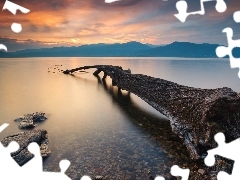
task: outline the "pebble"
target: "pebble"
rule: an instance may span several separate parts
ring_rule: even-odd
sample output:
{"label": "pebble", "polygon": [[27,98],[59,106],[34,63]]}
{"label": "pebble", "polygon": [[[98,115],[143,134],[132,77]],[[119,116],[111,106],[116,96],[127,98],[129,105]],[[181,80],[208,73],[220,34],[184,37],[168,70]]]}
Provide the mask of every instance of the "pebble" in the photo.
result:
{"label": "pebble", "polygon": [[203,175],[205,171],[203,169],[199,169],[198,172],[199,173]]}
{"label": "pebble", "polygon": [[103,176],[95,176],[95,180],[103,180]]}

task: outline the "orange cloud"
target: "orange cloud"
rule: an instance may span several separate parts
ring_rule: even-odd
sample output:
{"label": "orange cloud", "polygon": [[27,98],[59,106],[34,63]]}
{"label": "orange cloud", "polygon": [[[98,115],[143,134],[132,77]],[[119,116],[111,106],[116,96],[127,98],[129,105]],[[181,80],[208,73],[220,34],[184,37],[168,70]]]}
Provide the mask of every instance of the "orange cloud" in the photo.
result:
{"label": "orange cloud", "polygon": [[28,20],[28,24],[29,23],[36,26],[48,26],[53,27],[58,25],[64,22],[64,18],[63,16],[59,16],[59,14],[58,12],[44,11],[39,11],[30,13],[26,16],[26,20]]}
{"label": "orange cloud", "polygon": [[[217,13],[214,7],[214,3],[206,3],[206,14],[203,16],[190,16],[186,23],[182,24],[172,15],[178,12],[175,7],[177,0],[169,1],[153,0],[149,1],[145,0],[124,0],[109,4],[105,4],[103,0],[88,0],[84,1],[72,0],[41,0],[37,4],[33,1],[23,0],[19,4],[31,10],[29,14],[23,14],[18,12],[16,16],[6,11],[2,11],[0,22],[0,36],[10,37],[22,41],[29,40],[51,44],[65,44],[74,45],[98,43],[104,43],[138,41],[145,43],[162,44],[170,43],[174,41],[207,42],[212,43],[219,43],[223,42],[225,37],[221,35],[221,31],[225,25],[237,27],[231,20],[231,16],[234,10],[239,9],[239,2],[232,0],[227,1],[228,11],[222,14]],[[22,24],[23,30],[20,34],[16,34],[10,31],[11,22],[17,22]],[[199,4],[195,2],[191,1],[191,6],[190,10],[199,8]],[[213,34],[217,35],[214,38]]]}

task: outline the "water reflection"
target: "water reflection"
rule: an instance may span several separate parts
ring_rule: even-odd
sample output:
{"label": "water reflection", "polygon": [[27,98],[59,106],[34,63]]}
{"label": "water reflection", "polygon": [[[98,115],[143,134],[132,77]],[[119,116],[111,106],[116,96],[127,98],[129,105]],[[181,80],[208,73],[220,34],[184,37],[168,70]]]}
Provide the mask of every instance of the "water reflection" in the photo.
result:
{"label": "water reflection", "polygon": [[47,69],[56,64],[61,64],[69,69],[85,65],[104,64],[120,65],[125,69],[130,68],[134,74],[140,73],[176,82],[180,84],[204,88],[228,86],[239,92],[239,80],[234,71],[230,69],[228,61],[220,62],[211,60],[207,61],[195,60],[189,61],[159,58],[154,59],[144,58],[32,58],[28,59],[14,59],[0,60],[0,90],[0,111],[1,123],[6,122],[12,124],[0,136],[2,137],[19,132],[17,125],[13,120],[20,115],[40,111],[50,114],[49,119],[45,122],[36,127],[48,130],[50,141],[50,147],[52,154],[44,163],[44,169],[51,171],[59,171],[59,161],[65,158],[71,160],[71,166],[67,173],[74,179],[80,179],[81,175],[103,175],[107,179],[137,179],[148,179],[147,169],[151,169],[152,174],[169,174],[170,168],[173,163],[181,165],[182,158],[187,165],[186,151],[179,140],[172,132],[168,121],[161,117],[159,113],[135,95],[123,91],[119,92],[117,88],[111,86],[111,80],[107,78],[105,84],[101,79],[97,79],[90,73],[78,73],[74,77],[61,74],[48,73]]}
{"label": "water reflection", "polygon": [[[170,173],[170,169],[173,164],[182,164],[187,165],[189,160],[188,158],[188,154],[180,139],[173,134],[169,122],[165,119],[145,111],[137,106],[131,98],[132,94],[128,92],[124,92],[113,86],[110,83],[103,80],[98,76],[97,79],[98,83],[84,78],[78,75],[76,76],[72,75],[77,79],[91,84],[95,83],[98,89],[103,89],[109,97],[111,97],[112,101],[126,117],[122,121],[128,121],[136,128],[125,129],[125,131],[117,131],[110,133],[104,132],[99,132],[98,136],[101,138],[96,141],[96,139],[89,139],[92,147],[91,150],[87,148],[82,149],[78,154],[77,161],[74,158],[70,159],[73,165],[68,173],[72,178],[73,174],[71,172],[79,172],[78,177],[84,174],[95,175],[102,175],[105,177],[124,177],[127,179],[145,179],[149,177],[148,171],[150,168],[152,177],[159,174],[171,177]],[[83,157],[84,154],[91,159],[91,151],[94,151],[94,153],[103,163],[99,161],[86,166],[79,162],[79,157]],[[86,170],[80,172],[76,168],[84,169]],[[93,147],[99,149],[92,150]],[[105,147],[111,147],[108,149]],[[91,162],[91,160],[86,162]]]}
{"label": "water reflection", "polygon": [[175,158],[179,158],[179,152],[179,148],[184,155],[180,159],[188,159],[188,154],[186,148],[182,145],[182,141],[173,133],[169,121],[164,118],[157,117],[155,115],[145,111],[137,106],[132,100],[131,97],[130,92],[124,92],[116,87],[114,87],[106,83],[105,79],[101,79],[98,75],[98,84],[102,84],[106,92],[112,97],[113,101],[117,103],[118,107],[129,117],[127,119],[133,124],[143,131],[150,139],[154,140],[158,144],[162,151],[166,152],[170,156]]}

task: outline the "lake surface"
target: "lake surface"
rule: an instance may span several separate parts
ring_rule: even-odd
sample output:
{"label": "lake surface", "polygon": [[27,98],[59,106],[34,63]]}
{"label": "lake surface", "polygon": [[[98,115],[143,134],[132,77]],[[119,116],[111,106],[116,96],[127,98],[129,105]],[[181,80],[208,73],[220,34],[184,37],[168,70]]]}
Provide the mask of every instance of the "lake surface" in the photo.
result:
{"label": "lake surface", "polygon": [[0,59],[0,123],[10,123],[9,127],[0,134],[1,138],[21,131],[13,120],[24,114],[42,111],[48,113],[48,119],[36,127],[48,130],[52,154],[44,162],[44,169],[50,171],[59,171],[58,163],[62,159],[67,159],[71,161],[71,166],[66,173],[73,179],[79,179],[84,175],[94,176],[99,175],[103,176],[107,179],[147,179],[151,174],[154,178],[157,174],[170,178],[170,169],[173,164],[182,165],[186,167],[190,165],[187,152],[179,139],[172,132],[168,119],[136,96],[123,91],[119,93],[116,88],[111,86],[111,81],[107,77],[107,87],[92,74],[95,70],[88,70],[88,73],[80,72],[74,76],[48,72],[48,68],[59,64],[68,69],[89,65],[118,65],[126,69],[130,68],[133,74],[140,73],[172,81],[183,85],[201,88],[214,88],[229,87],[240,93],[240,80],[237,75],[239,69],[231,69],[228,59],[193,59],[165,58],[26,58],[24,59]]}

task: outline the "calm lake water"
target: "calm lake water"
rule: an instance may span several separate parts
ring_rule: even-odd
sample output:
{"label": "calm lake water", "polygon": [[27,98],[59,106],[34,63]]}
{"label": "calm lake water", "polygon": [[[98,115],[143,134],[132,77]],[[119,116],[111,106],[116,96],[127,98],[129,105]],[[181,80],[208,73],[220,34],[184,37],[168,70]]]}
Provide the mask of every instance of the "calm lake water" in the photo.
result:
{"label": "calm lake water", "polygon": [[76,73],[75,76],[49,73],[48,68],[59,64],[68,69],[88,65],[118,65],[126,69],[130,68],[134,74],[140,73],[176,82],[183,85],[201,88],[212,88],[229,87],[240,93],[240,80],[237,75],[239,69],[231,69],[228,59],[195,59],[161,58],[26,58],[24,59],[0,59],[0,124],[7,122],[10,126],[0,134],[1,138],[21,131],[13,120],[21,115],[41,111],[48,113],[48,119],[36,127],[48,130],[52,154],[44,162],[44,169],[50,171],[59,171],[58,163],[62,159],[68,159],[72,162],[67,174],[74,179],[79,179],[84,175],[94,176],[99,175],[103,176],[107,179],[147,179],[149,170],[151,171],[150,175],[154,176],[158,174],[169,178],[170,167],[175,164],[187,166],[191,163],[188,159],[186,150],[179,139],[172,133],[170,125],[167,119],[142,100],[134,95],[126,92],[118,93],[117,89],[111,86],[111,81],[107,77],[107,87],[92,74],[95,70],[88,70],[89,73]]}

